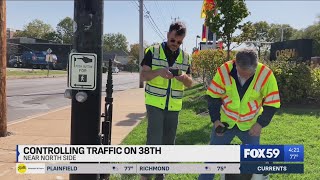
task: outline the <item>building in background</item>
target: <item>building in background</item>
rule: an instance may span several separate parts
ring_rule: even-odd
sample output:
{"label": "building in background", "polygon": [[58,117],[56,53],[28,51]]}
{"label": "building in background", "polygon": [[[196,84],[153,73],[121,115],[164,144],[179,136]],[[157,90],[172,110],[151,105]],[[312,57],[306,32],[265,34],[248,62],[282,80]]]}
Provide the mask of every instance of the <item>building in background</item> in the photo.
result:
{"label": "building in background", "polygon": [[11,57],[20,56],[25,52],[27,51],[31,52],[40,51],[46,51],[50,48],[52,50],[52,54],[55,54],[57,57],[57,64],[56,68],[59,69],[66,69],[67,67],[68,60],[70,51],[72,50],[72,45],[70,44],[64,44],[56,43],[51,41],[40,39],[24,37],[13,37],[15,38],[11,38],[7,39],[7,58],[8,62],[11,58]]}
{"label": "building in background", "polygon": [[121,70],[125,70],[128,68],[126,67],[130,61],[133,57],[128,54],[128,53],[121,50],[120,51],[116,51],[104,52],[103,55],[103,64],[106,68],[107,66],[109,58],[110,59],[112,59],[113,63],[113,67],[117,67]]}
{"label": "building in background", "polygon": [[7,28],[6,33],[6,38],[9,39],[14,37],[14,35],[18,30],[13,29],[11,28]]}
{"label": "building in background", "polygon": [[270,55],[270,60],[275,60],[280,57],[283,56],[289,57],[295,59],[293,60],[302,61],[311,60],[311,57],[316,55],[313,52],[313,44],[314,44],[312,39],[298,39],[296,40],[291,40],[279,42],[275,42],[271,44]]}

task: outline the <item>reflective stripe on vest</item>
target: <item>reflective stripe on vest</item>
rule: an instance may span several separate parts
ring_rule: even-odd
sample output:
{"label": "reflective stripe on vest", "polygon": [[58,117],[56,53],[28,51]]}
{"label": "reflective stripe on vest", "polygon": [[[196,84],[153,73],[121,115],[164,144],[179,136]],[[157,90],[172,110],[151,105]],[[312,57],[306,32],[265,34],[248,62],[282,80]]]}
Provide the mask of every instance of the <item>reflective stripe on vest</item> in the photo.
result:
{"label": "reflective stripe on vest", "polygon": [[154,51],[152,61],[152,65],[164,67],[167,67],[168,65],[167,61],[159,59],[160,55],[159,52],[160,54],[160,47],[159,45],[155,45],[154,47]]}
{"label": "reflective stripe on vest", "polygon": [[162,60],[158,59],[152,59],[152,65],[158,66],[167,67],[168,64],[167,61]]}
{"label": "reflective stripe on vest", "polygon": [[254,86],[254,90],[258,91],[256,92],[260,92],[260,91],[263,87],[267,81],[267,80],[271,74],[272,72],[271,70],[264,65],[263,65],[260,71],[257,79]]}
{"label": "reflective stripe on vest", "polygon": [[230,75],[229,76],[230,71],[228,65],[228,63],[224,63],[224,65],[218,68],[218,72],[220,75],[222,82],[225,86],[231,85],[232,83]]}
{"label": "reflective stripe on vest", "polygon": [[271,104],[280,102],[280,96],[278,91],[275,91],[267,95],[264,101],[264,104]]}
{"label": "reflective stripe on vest", "polygon": [[227,110],[225,106],[226,105],[222,105],[222,108],[221,108],[228,117],[235,121],[237,121],[239,117],[237,113],[233,113],[233,112]]}
{"label": "reflective stripe on vest", "polygon": [[182,64],[175,62],[172,67],[175,68],[177,68],[181,70],[186,72],[188,70],[189,66],[189,61],[188,57],[190,57],[185,53],[183,53],[183,60]]}
{"label": "reflective stripe on vest", "polygon": [[157,96],[163,97],[166,96],[167,92],[167,89],[164,89],[152,86],[148,84],[147,84],[145,88],[145,91],[150,94]]}
{"label": "reflective stripe on vest", "polygon": [[[164,60],[160,59],[160,47],[159,45],[155,45],[154,48],[154,53],[152,61],[152,65],[164,67],[168,67],[168,62]],[[189,62],[188,55],[187,56],[184,52],[184,58],[182,64],[175,62],[172,67],[175,68],[181,69],[181,70],[186,72],[187,71],[189,67],[188,62]]]}
{"label": "reflective stripe on vest", "polygon": [[224,105],[222,105],[222,108],[221,108],[228,117],[237,122],[244,122],[253,120],[256,115],[258,114],[261,107],[260,107],[256,110],[243,115],[238,116],[240,115],[238,113],[233,111],[229,109]]}
{"label": "reflective stripe on vest", "polygon": [[258,109],[258,102],[256,100],[248,102],[248,105],[250,109],[250,112],[254,111]]}
{"label": "reflective stripe on vest", "polygon": [[174,63],[172,67],[172,68],[176,68],[182,70],[183,71],[187,71],[189,67],[189,65],[182,64],[176,63]]}
{"label": "reflective stripe on vest", "polygon": [[226,106],[233,101],[227,96],[223,98],[222,97],[223,103],[225,106]]}
{"label": "reflective stripe on vest", "polygon": [[261,105],[259,106],[257,102],[258,101],[254,101],[248,102],[248,105],[250,109],[250,112],[246,114],[240,114],[227,108],[228,104],[232,102],[232,100],[227,96],[222,99],[223,100],[223,104],[221,107],[221,108],[226,115],[231,119],[237,122],[243,122],[250,121],[258,114],[261,107]]}
{"label": "reflective stripe on vest", "polygon": [[171,94],[172,98],[181,99],[183,96],[183,91],[174,90],[173,89],[171,93],[173,94]]}
{"label": "reflective stripe on vest", "polygon": [[153,56],[153,58],[158,59],[159,59],[160,54],[159,56],[160,51],[160,47],[157,43],[157,45],[154,45]]}
{"label": "reflective stripe on vest", "polygon": [[185,53],[181,54],[183,55],[183,60],[182,64],[178,63],[175,62],[172,67],[175,68],[181,69],[183,71],[187,71],[189,67],[189,56]]}
{"label": "reflective stripe on vest", "polygon": [[185,53],[183,51],[183,63],[181,68],[183,71],[187,71],[189,67],[189,56]]}
{"label": "reflective stripe on vest", "polygon": [[223,88],[215,82],[212,80],[208,88],[208,90],[215,94],[221,95],[225,93],[225,89]]}

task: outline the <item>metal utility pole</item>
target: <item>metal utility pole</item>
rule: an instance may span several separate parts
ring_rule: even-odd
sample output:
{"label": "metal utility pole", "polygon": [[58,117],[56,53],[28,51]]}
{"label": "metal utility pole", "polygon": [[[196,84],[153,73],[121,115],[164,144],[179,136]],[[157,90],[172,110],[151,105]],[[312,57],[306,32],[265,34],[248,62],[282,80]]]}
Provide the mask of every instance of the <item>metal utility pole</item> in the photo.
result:
{"label": "metal utility pole", "polygon": [[[140,65],[143,59],[144,55],[143,38],[143,0],[139,0],[139,46],[140,44],[139,53],[139,71],[141,74],[142,69]],[[139,76],[139,88],[143,88],[144,86],[143,82],[141,78],[141,76]]]}
{"label": "metal utility pole", "polygon": [[6,95],[6,0],[0,0],[0,137],[2,137],[6,136],[7,132],[7,116]]}
{"label": "metal utility pole", "polygon": [[[101,114],[101,108],[102,66],[102,46],[103,24],[103,15],[104,0],[74,0],[74,19],[75,23],[73,49],[78,53],[85,53],[96,54],[96,86],[95,90],[72,90],[71,128],[71,145],[100,145],[100,138],[99,138]],[[100,175],[92,174],[70,174],[70,180],[97,180]],[[87,97],[79,100],[76,94],[80,93],[80,92],[87,95]],[[86,61],[84,57],[82,61]]]}
{"label": "metal utility pole", "polygon": [[283,40],[283,36],[284,30],[285,29],[281,28],[281,43]]}
{"label": "metal utility pole", "polygon": [[284,36],[284,31],[285,29],[289,29],[289,27],[280,27],[281,31],[281,42],[283,42]]}
{"label": "metal utility pole", "polygon": [[198,44],[197,39],[202,37],[199,36],[198,34],[196,37],[196,46],[194,47],[198,48]]}

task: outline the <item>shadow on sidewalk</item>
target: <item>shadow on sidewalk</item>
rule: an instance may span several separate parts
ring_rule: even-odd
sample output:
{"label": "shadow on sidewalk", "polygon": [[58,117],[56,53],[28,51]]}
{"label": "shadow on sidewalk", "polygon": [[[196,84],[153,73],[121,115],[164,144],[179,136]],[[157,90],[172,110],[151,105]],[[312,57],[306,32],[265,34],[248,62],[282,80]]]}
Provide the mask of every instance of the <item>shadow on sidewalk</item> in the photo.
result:
{"label": "shadow on sidewalk", "polygon": [[116,123],[116,126],[132,126],[136,124],[139,120],[143,120],[143,119],[146,115],[146,113],[131,113],[127,115],[128,119],[126,120],[118,121],[120,122]]}

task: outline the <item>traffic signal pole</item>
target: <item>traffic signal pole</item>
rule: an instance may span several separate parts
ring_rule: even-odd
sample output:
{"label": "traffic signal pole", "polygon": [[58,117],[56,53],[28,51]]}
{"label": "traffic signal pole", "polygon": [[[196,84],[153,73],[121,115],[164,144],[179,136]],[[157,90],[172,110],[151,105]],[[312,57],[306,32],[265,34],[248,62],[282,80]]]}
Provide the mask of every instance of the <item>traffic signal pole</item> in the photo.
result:
{"label": "traffic signal pole", "polygon": [[[101,108],[102,67],[102,46],[103,24],[103,8],[104,4],[103,0],[74,0],[74,33],[73,50],[78,53],[89,53],[97,55],[96,90],[72,90],[71,126],[71,145],[100,145],[100,139],[99,134],[100,130]],[[70,180],[97,180],[100,176],[96,174],[70,174]],[[87,94],[87,98],[84,102],[80,102],[74,97],[78,92],[83,92]]]}

